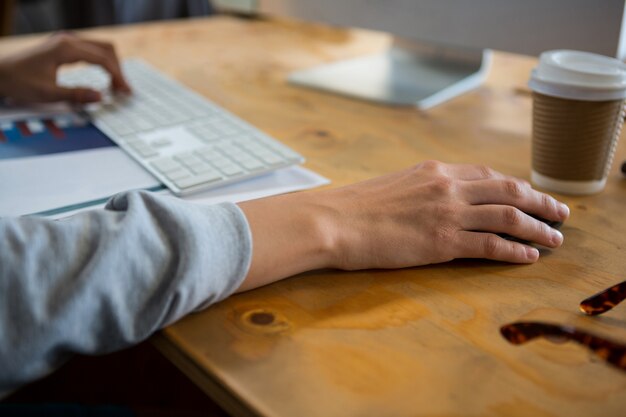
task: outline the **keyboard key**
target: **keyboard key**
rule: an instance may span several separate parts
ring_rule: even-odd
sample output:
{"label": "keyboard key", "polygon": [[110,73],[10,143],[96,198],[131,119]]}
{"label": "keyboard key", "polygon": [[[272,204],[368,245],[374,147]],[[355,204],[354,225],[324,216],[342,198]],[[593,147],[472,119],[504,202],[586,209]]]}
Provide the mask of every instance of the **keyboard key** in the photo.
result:
{"label": "keyboard key", "polygon": [[141,156],[145,158],[149,158],[154,157],[159,155],[159,153],[148,145],[146,142],[140,139],[134,138],[135,139],[130,139],[125,142],[130,148],[136,152]]}
{"label": "keyboard key", "polygon": [[203,162],[200,158],[192,154],[186,154],[182,156],[176,156],[175,159],[179,161],[188,166],[200,164],[204,163]]}
{"label": "keyboard key", "polygon": [[138,154],[144,158],[150,158],[155,157],[159,155],[159,153],[153,149],[149,147],[141,147],[139,148],[135,148],[135,150]]}
{"label": "keyboard key", "polygon": [[280,157],[274,154],[268,153],[264,154],[260,154],[258,155],[261,160],[265,163],[269,165],[278,165],[282,163],[283,159]]}
{"label": "keyboard key", "polygon": [[178,169],[165,173],[165,176],[169,179],[173,181],[181,180],[187,178],[191,177],[191,174],[186,170],[182,168],[178,168]]}
{"label": "keyboard key", "polygon": [[293,161],[301,159],[300,155],[293,151],[285,147],[284,147],[277,145],[273,145],[271,149],[275,151],[279,154],[286,159],[290,161]]}
{"label": "keyboard key", "polygon": [[223,167],[224,166],[233,165],[233,162],[229,159],[223,156],[222,157],[214,159],[215,160],[210,161],[213,165],[219,168]]}
{"label": "keyboard key", "polygon": [[136,150],[142,148],[150,148],[150,146],[144,140],[134,137],[126,140],[126,144],[131,147],[131,148]]}
{"label": "keyboard key", "polygon": [[202,163],[198,164],[190,165],[187,167],[195,174],[200,174],[208,172],[214,170],[214,168],[210,165],[206,163]]}
{"label": "keyboard key", "polygon": [[252,154],[255,154],[266,153],[270,151],[265,147],[255,143],[248,143],[242,146],[246,149],[246,150]]}
{"label": "keyboard key", "polygon": [[222,179],[221,175],[215,171],[211,171],[204,174],[176,180],[173,181],[178,187],[183,188],[187,188],[209,182],[214,182]]}
{"label": "keyboard key", "polygon": [[243,173],[243,170],[238,166],[234,164],[230,163],[230,164],[219,166],[218,169],[225,175],[230,177],[238,175]]}
{"label": "keyboard key", "polygon": [[133,119],[135,126],[137,129],[137,131],[148,131],[154,129],[154,123],[152,122],[148,119],[143,117],[138,116],[134,116]]}
{"label": "keyboard key", "polygon": [[246,153],[240,148],[230,144],[224,144],[220,146],[219,145],[218,149],[221,153],[227,155],[231,155],[236,158],[240,157],[238,156],[244,157],[248,155],[247,153]]}
{"label": "keyboard key", "polygon": [[112,129],[115,134],[123,136],[130,134],[135,132],[135,130],[131,128],[128,124],[118,123],[111,123],[107,125],[110,129]]}
{"label": "keyboard key", "polygon": [[172,144],[172,142],[169,138],[165,137],[162,137],[151,141],[151,145],[155,147],[163,147],[168,146]]}
{"label": "keyboard key", "polygon": [[183,153],[178,153],[174,155],[173,154],[173,158],[179,160],[182,158],[183,159],[192,156],[194,156],[194,152],[181,152]]}
{"label": "keyboard key", "polygon": [[223,135],[216,131],[212,129],[202,128],[196,134],[197,137],[204,142],[214,142],[218,140],[223,137]]}
{"label": "keyboard key", "polygon": [[254,171],[259,170],[263,168],[263,164],[259,161],[252,158],[248,158],[250,159],[245,159],[241,161],[241,166],[243,166],[246,170],[250,171]]}
{"label": "keyboard key", "polygon": [[151,162],[151,166],[152,166],[160,172],[165,173],[177,170],[181,168],[181,164],[170,158],[164,158]]}
{"label": "keyboard key", "polygon": [[223,153],[219,152],[214,149],[210,149],[212,150],[202,150],[195,153],[203,159],[211,163],[216,163],[216,161],[220,161],[225,159],[226,158]]}

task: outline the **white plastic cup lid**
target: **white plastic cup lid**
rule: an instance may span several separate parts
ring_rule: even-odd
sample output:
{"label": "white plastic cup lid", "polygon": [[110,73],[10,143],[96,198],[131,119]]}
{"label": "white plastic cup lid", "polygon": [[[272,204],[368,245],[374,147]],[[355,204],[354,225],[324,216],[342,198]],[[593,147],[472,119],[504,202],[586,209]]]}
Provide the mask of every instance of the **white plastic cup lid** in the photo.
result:
{"label": "white plastic cup lid", "polygon": [[555,50],[542,53],[537,67],[532,71],[529,86],[533,90],[539,93],[562,98],[579,100],[600,101],[622,99],[626,98],[626,65],[617,59],[601,55],[586,52],[566,50]]}

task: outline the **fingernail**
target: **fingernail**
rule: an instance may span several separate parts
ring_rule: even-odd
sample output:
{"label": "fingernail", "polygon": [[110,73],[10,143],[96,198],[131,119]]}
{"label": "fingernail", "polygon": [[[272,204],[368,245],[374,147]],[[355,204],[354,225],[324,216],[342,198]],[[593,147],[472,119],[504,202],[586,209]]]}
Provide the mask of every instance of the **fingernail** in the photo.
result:
{"label": "fingernail", "polygon": [[539,257],[539,252],[536,248],[532,247],[526,247],[526,250],[527,258],[532,261],[536,261]]}
{"label": "fingernail", "polygon": [[566,204],[562,203],[559,203],[558,211],[559,215],[563,218],[567,218],[568,217],[570,213],[570,209],[569,208]]}
{"label": "fingernail", "polygon": [[552,229],[551,234],[552,234],[551,238],[551,242],[556,246],[562,244],[564,238],[561,232],[555,229]]}

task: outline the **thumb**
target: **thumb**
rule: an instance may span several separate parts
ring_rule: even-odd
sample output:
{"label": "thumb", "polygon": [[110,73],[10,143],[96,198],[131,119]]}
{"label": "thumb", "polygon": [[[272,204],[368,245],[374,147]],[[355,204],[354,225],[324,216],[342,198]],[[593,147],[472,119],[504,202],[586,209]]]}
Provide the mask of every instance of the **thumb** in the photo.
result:
{"label": "thumb", "polygon": [[79,87],[71,88],[56,86],[49,94],[50,101],[66,101],[71,103],[82,104],[97,102],[102,99],[101,93],[92,89]]}

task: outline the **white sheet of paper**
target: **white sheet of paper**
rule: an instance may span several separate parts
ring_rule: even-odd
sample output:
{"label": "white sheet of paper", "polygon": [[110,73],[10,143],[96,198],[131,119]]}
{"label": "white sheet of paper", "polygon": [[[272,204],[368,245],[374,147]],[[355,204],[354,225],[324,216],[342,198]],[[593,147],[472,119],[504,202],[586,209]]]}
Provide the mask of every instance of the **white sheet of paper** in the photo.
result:
{"label": "white sheet of paper", "polygon": [[[242,182],[228,185],[183,198],[183,199],[192,203],[204,205],[217,204],[223,202],[240,202],[291,192],[314,188],[331,183],[328,179],[310,170],[299,166],[285,168],[266,175],[246,180]],[[52,218],[64,218],[83,211],[103,208],[105,204],[103,202],[98,204],[73,210],[64,210],[48,215]],[[166,190],[156,192],[161,195],[168,195],[174,197],[172,193]]]}
{"label": "white sheet of paper", "polygon": [[[234,203],[298,191],[319,187],[323,185],[330,184],[330,180],[308,169],[298,166],[285,168],[266,175],[232,184],[182,198],[192,203],[206,205],[228,202]],[[103,208],[105,203],[101,202],[87,207],[82,207],[75,210],[63,210],[49,214],[49,218],[58,219],[70,216],[83,211]],[[167,195],[176,198],[168,189],[155,192],[161,195]]]}
{"label": "white sheet of paper", "polygon": [[105,198],[122,191],[132,189],[143,189],[159,186],[160,182],[149,174],[120,149],[115,147],[95,149],[23,158],[0,160],[0,216],[15,216],[36,213],[56,208]]}

